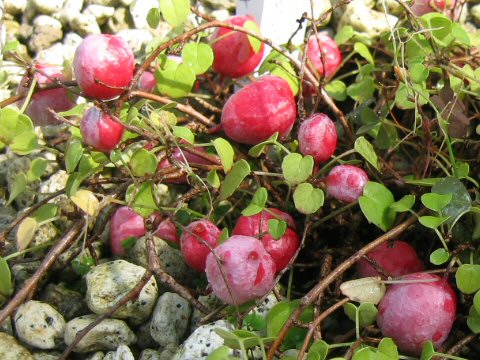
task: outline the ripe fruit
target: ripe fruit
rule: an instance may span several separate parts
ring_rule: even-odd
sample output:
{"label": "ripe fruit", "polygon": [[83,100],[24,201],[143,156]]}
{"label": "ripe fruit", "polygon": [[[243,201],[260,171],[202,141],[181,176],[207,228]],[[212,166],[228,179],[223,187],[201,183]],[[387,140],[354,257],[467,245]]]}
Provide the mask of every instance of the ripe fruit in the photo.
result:
{"label": "ripe fruit", "polygon": [[378,307],[379,311],[377,322],[384,336],[393,338],[400,350],[412,355],[421,355],[422,347],[425,342],[431,340],[436,348],[440,346],[447,338],[455,318],[457,300],[456,295],[446,279],[443,279],[436,275],[424,273],[415,273],[403,277],[402,280],[426,280],[424,282],[401,283],[390,286]]}
{"label": "ripe fruit", "polygon": [[101,34],[94,34],[86,37],[78,47],[75,53],[73,64],[74,73],[77,81],[84,94],[95,99],[111,99],[121,94],[130,83],[133,76],[135,61],[133,52],[125,40],[115,35]]}
{"label": "ripe fruit", "polygon": [[157,228],[155,235],[159,237],[164,240],[168,241],[175,244],[179,244],[179,238],[177,233],[177,229],[175,225],[171,219],[167,217],[163,220],[160,223]]}
{"label": "ripe fruit", "polygon": [[[421,271],[424,269],[424,265],[418,256],[414,248],[406,242],[400,241],[395,241],[391,243],[386,242],[381,244],[367,254],[369,258],[375,261],[380,267],[384,269],[387,274],[395,277]],[[364,277],[378,276],[380,275],[366,259],[362,258],[358,263],[359,276]]]}
{"label": "ripe fruit", "polygon": [[[193,164],[212,164],[208,160],[200,156],[184,151],[180,150],[179,148],[175,148],[172,153],[171,158],[183,164],[186,164],[186,162]],[[182,176],[174,179],[165,179],[164,182],[173,183],[187,183],[187,174]],[[164,169],[173,166],[168,159],[165,159],[158,164],[158,169]],[[195,149],[203,153],[207,152],[201,147],[196,147]]]}
{"label": "ripe fruit", "polygon": [[[53,125],[57,125],[62,122],[57,120],[49,110],[50,109],[56,112],[66,111],[72,108],[76,104],[68,96],[68,90],[64,88],[55,88],[57,89],[44,90],[40,92],[33,94],[25,112],[32,120],[34,124],[38,126]],[[70,80],[63,75],[63,66],[39,63],[34,67],[52,78],[62,81]],[[34,76],[38,85],[43,86],[54,82],[39,72],[35,72]],[[25,86],[28,80],[25,75],[21,81],[17,91],[18,94],[26,94],[29,88]]]}
{"label": "ripe fruit", "polygon": [[323,113],[318,113],[313,115],[301,123],[298,134],[299,147],[301,152],[305,155],[312,155],[316,162],[323,162],[327,160],[332,156],[336,149],[337,141],[337,131],[334,123],[329,116]]}
{"label": "ripe fruit", "polygon": [[200,239],[209,244],[211,248],[215,248],[221,232],[217,226],[208,220],[203,219],[190,223],[184,230],[180,237],[180,245],[183,256],[187,264],[199,272],[205,271],[205,264],[207,256],[210,252],[210,248],[206,244],[202,243]]}
{"label": "ripe fruit", "polygon": [[149,92],[153,92],[156,86],[157,82],[154,75],[150,72],[148,71],[144,71],[140,76],[138,82],[138,89],[142,91]]}
{"label": "ripe fruit", "polygon": [[413,4],[411,5],[411,9],[413,13],[417,16],[421,16],[425,14],[438,11],[443,12],[445,9],[450,10],[455,7],[456,0],[414,0]]}
{"label": "ripe fruit", "polygon": [[238,142],[246,144],[256,144],[267,139],[276,132],[279,132],[281,137],[287,136],[291,129],[295,120],[297,112],[295,99],[287,82],[279,77],[269,75],[261,78],[257,81],[244,87],[229,98],[224,107],[222,113],[221,121],[223,129],[230,138]]}
{"label": "ripe fruit", "polygon": [[369,179],[366,173],[361,168],[350,165],[339,165],[332,169],[326,179],[327,190],[330,195],[331,196],[336,199],[347,203],[355,201],[363,194],[363,189]]}
{"label": "ripe fruit", "polygon": [[320,76],[329,77],[335,73],[339,68],[342,62],[342,54],[335,40],[333,39],[325,33],[319,33],[317,38],[314,34],[309,38],[308,43],[307,56],[310,67],[312,67],[318,72]]}
{"label": "ripe fruit", "polygon": [[[293,229],[295,229],[295,225],[290,215],[274,208],[270,208],[252,216],[242,216],[238,219],[235,227],[232,232],[233,235],[242,235],[252,237],[257,237],[261,234],[263,234],[260,239],[265,249],[270,255],[275,263],[276,267],[276,272],[283,270],[288,264],[290,260],[296,252],[300,243],[300,239],[298,235]],[[269,233],[268,221],[272,219],[285,220],[288,226],[284,234],[280,239],[276,240]]]}
{"label": "ripe fruit", "polygon": [[[221,272],[215,256],[212,252],[207,256],[206,265],[206,274],[209,282],[215,295],[228,304],[235,304],[239,305],[251,300],[264,296],[273,287],[275,279],[275,265],[273,260],[258,240],[252,237],[246,236],[234,235],[215,249],[215,253],[220,260]],[[228,282],[228,288],[222,275],[222,272]]]}
{"label": "ripe fruit", "polygon": [[122,246],[122,241],[131,237],[140,237],[144,235],[146,231],[144,220],[141,216],[136,213],[130,207],[124,206],[118,208],[112,217],[110,223],[110,238],[111,250],[114,255],[122,256],[125,255],[125,250]]}
{"label": "ripe fruit", "polygon": [[[245,76],[253,72],[262,59],[264,51],[264,45],[262,42],[259,50],[255,51],[251,44],[247,34],[235,31],[225,28],[217,28],[212,36],[211,43],[214,55],[213,69],[221,75],[233,78],[237,78]],[[249,15],[244,15],[232,17],[226,21],[229,24],[243,27],[255,31],[258,35],[260,31],[254,17]]]}
{"label": "ripe fruit", "polygon": [[115,148],[122,138],[124,130],[124,126],[118,121],[116,121],[109,115],[97,108],[93,107],[85,111],[81,121],[80,128],[83,139],[86,144],[89,145],[98,151],[107,152]]}

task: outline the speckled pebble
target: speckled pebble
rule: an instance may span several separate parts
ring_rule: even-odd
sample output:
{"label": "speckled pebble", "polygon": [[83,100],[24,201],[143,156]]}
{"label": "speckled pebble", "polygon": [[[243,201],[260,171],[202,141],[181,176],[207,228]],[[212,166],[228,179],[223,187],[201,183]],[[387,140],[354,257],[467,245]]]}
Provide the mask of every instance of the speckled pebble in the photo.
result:
{"label": "speckled pebble", "polygon": [[14,337],[6,333],[0,332],[0,359],[5,360],[34,360],[33,356],[27,349],[20,345]]}
{"label": "speckled pebble", "polygon": [[32,354],[34,359],[35,360],[58,360],[58,359],[61,355],[61,353],[57,352],[36,352]]}
{"label": "speckled pebble", "polygon": [[100,351],[98,351],[94,353],[86,358],[85,360],[103,360],[105,356],[104,352]]}
{"label": "speckled pebble", "polygon": [[121,345],[115,350],[117,351],[111,351],[107,353],[103,359],[104,360],[135,360],[134,356],[131,351],[129,347],[125,345]]}
{"label": "speckled pebble", "polygon": [[95,4],[91,4],[86,7],[83,12],[86,14],[90,14],[94,16],[96,20],[99,25],[103,25],[109,18],[113,16],[115,9],[114,7],[99,5]]}
{"label": "speckled pebble", "polygon": [[[207,307],[211,311],[223,305],[223,302],[219,299],[213,294],[207,295],[198,297],[198,301]],[[193,310],[190,329],[190,332],[192,332],[200,326],[200,320],[206,315],[197,309],[195,307]]]}
{"label": "speckled pebble", "polygon": [[29,47],[33,52],[38,52],[49,47],[54,43],[62,39],[63,35],[62,26],[61,22],[48,15],[41,15],[36,17],[33,23],[33,33],[30,37],[29,42]]}
{"label": "speckled pebble", "polygon": [[359,4],[349,4],[341,18],[338,25],[338,29],[346,25],[352,26],[354,30],[361,32],[372,38],[378,37],[383,32],[388,31],[396,25],[398,18],[395,16],[371,9],[369,7]]}
{"label": "speckled pebble", "polygon": [[161,358],[161,352],[153,349],[144,349],[141,353],[139,357],[139,360],[160,360]]}
{"label": "speckled pebble", "polygon": [[84,301],[83,295],[76,291],[69,289],[63,283],[58,284],[50,283],[45,288],[40,294],[40,298],[42,301],[52,305],[58,310],[67,321],[79,316],[84,315],[90,312]]}
{"label": "speckled pebble", "polygon": [[187,328],[190,314],[190,306],[187,300],[174,293],[167,292],[160,297],[154,309],[150,330],[152,338],[161,346],[165,346],[170,343],[178,344],[184,335]]}
{"label": "speckled pebble", "polygon": [[65,0],[32,0],[33,4],[38,12],[40,13],[49,15],[54,13],[58,11],[63,7]]}
{"label": "speckled pebble", "polygon": [[[88,352],[100,350],[116,350],[121,344],[130,345],[136,343],[136,336],[124,321],[116,319],[105,319],[90,331],[75,347],[74,352]],[[66,326],[64,340],[67,346],[71,344],[78,333],[96,319],[97,315],[90,314],[76,318],[68,322]]]}
{"label": "speckled pebble", "polygon": [[4,8],[6,13],[9,14],[13,15],[17,15],[21,13],[26,9],[28,0],[4,0]]}
{"label": "speckled pebble", "polygon": [[95,17],[91,14],[78,14],[70,20],[70,25],[74,31],[83,36],[87,36],[91,34],[100,34],[101,32],[100,28],[97,22]]}
{"label": "speckled pebble", "polygon": [[19,338],[24,342],[33,347],[41,349],[52,349],[61,344],[66,323],[62,315],[50,305],[39,301],[31,300],[20,306],[15,314],[14,321],[16,331]]}

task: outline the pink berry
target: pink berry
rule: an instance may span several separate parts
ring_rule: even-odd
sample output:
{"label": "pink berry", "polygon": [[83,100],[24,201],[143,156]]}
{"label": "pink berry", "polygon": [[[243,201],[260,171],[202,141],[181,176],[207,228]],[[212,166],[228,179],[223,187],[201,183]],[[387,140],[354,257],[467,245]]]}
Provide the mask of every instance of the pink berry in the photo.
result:
{"label": "pink berry", "polygon": [[85,111],[82,118],[80,126],[81,133],[85,143],[93,148],[97,151],[108,152],[115,148],[122,138],[124,130],[124,126],[119,121],[115,121],[111,116],[103,112],[97,108],[93,107]]}
{"label": "pink berry", "polygon": [[[31,98],[30,102],[26,109],[25,113],[31,118],[34,124],[38,126],[53,125],[57,125],[62,122],[57,120],[49,110],[50,109],[56,112],[66,111],[75,106],[75,102],[70,99],[68,95],[68,90],[64,88],[55,88],[57,89],[44,90],[34,94]],[[65,78],[63,71],[63,66],[39,63],[34,67],[50,77],[62,81],[70,80]],[[53,83],[53,81],[39,72],[35,72],[34,76],[38,85],[43,86]],[[25,86],[28,80],[25,75],[21,81],[18,90],[18,94],[26,94],[29,88]]]}
{"label": "pink berry", "polygon": [[148,71],[144,71],[140,76],[138,82],[138,89],[142,91],[149,92],[153,92],[157,84],[155,77],[152,73]]}
{"label": "pink berry", "polygon": [[423,344],[428,341],[432,341],[435,347],[440,346],[448,336],[455,318],[456,312],[457,297],[447,280],[436,275],[424,273],[415,273],[404,277],[400,280],[415,281],[425,280],[425,282],[398,283],[389,287],[378,308],[379,310],[377,322],[384,336],[392,338],[401,351],[413,355],[421,355]]}
{"label": "pink berry", "polygon": [[208,220],[205,219],[192,222],[186,227],[180,237],[180,245],[182,253],[186,263],[191,267],[200,272],[205,271],[205,264],[207,256],[211,251],[207,245],[201,242],[201,240],[210,245],[211,248],[215,248],[217,244],[221,231],[217,226]]}
{"label": "pink berry", "polygon": [[276,132],[279,132],[281,137],[287,136],[291,130],[297,114],[296,107],[296,102],[289,85],[286,81],[276,76],[264,76],[257,81],[244,87],[230,97],[223,108],[221,120],[222,126],[227,136],[236,141],[246,144],[256,144],[267,139]]}
{"label": "pink berry", "polygon": [[445,9],[450,10],[455,7],[456,0],[414,0],[413,4],[411,5],[411,9],[413,13],[417,16],[421,16],[428,13],[440,11],[441,12],[445,10]]}
{"label": "pink berry", "polygon": [[[194,164],[203,164],[207,165],[212,163],[204,158],[200,156],[178,149],[180,148],[175,148],[172,153],[171,158],[183,164],[186,164],[186,162]],[[187,183],[187,175],[184,175],[174,179],[165,179],[165,182],[172,183]],[[158,169],[164,169],[169,168],[173,166],[168,159],[165,159],[158,164]],[[198,151],[206,154],[206,151],[201,147],[194,147]]]}
{"label": "pink berry", "polygon": [[140,237],[144,235],[146,231],[144,220],[141,216],[136,213],[130,207],[124,206],[118,208],[112,217],[110,223],[110,241],[112,253],[115,255],[121,256],[125,255],[125,250],[122,246],[122,241],[131,237]]}
{"label": "pink berry", "polygon": [[84,94],[95,99],[111,99],[121,94],[130,83],[133,77],[135,61],[133,53],[127,42],[118,36],[105,34],[94,34],[85,38],[76,50],[73,62],[73,67],[76,79]]}
{"label": "pink berry", "polygon": [[[418,256],[414,248],[406,242],[400,241],[395,241],[391,243],[386,242],[381,244],[367,254],[367,256],[376,262],[388,275],[396,277],[424,270],[424,265]],[[367,277],[378,276],[380,275],[366,259],[362,258],[358,263],[358,269],[361,277]]]}
{"label": "pink berry", "polygon": [[[209,282],[215,295],[226,303],[240,305],[248,301],[262,297],[270,291],[274,285],[275,279],[275,265],[273,260],[258,240],[252,237],[246,236],[234,235],[215,249],[215,254],[211,253],[208,255],[206,263],[206,274]],[[220,271],[216,256],[218,257],[222,271]],[[225,282],[222,272],[228,283],[228,288]]]}
{"label": "pink berry", "polygon": [[[233,235],[242,235],[250,237],[257,237],[261,234],[263,234],[260,239],[265,249],[270,255],[275,263],[276,267],[276,272],[283,270],[287,265],[296,252],[300,243],[300,239],[298,235],[293,229],[295,229],[295,225],[290,215],[274,208],[270,208],[252,216],[242,216],[238,219],[235,227],[232,232]],[[288,226],[284,234],[280,239],[276,240],[269,234],[268,220],[272,219],[285,220]],[[270,212],[274,214],[273,216]]]}
{"label": "pink berry", "polygon": [[333,39],[325,33],[319,33],[317,38],[315,35],[311,36],[308,42],[307,58],[313,68],[318,72],[320,76],[329,77],[335,73],[339,68],[342,62],[342,54],[335,40]]}
{"label": "pink berry", "polygon": [[300,151],[305,155],[312,155],[316,162],[323,162],[327,160],[332,156],[336,149],[337,143],[337,131],[334,123],[329,116],[323,113],[318,113],[303,121],[299,129],[298,138]]}
{"label": "pink berry", "polygon": [[165,219],[161,221],[157,228],[155,235],[159,237],[164,240],[168,241],[175,244],[179,244],[180,241],[177,233],[177,229],[175,225],[171,219],[169,218],[165,218]]}
{"label": "pink berry", "polygon": [[[264,45],[262,42],[258,52],[252,47],[247,34],[235,31],[225,28],[217,28],[212,36],[211,43],[214,54],[214,58],[213,69],[219,74],[233,78],[237,78],[245,76],[253,72],[262,59],[264,51]],[[254,17],[249,15],[245,16],[234,16],[226,21],[228,24],[245,27],[247,23],[253,26],[258,34],[260,33],[259,29]]]}
{"label": "pink berry", "polygon": [[334,167],[330,172],[326,179],[327,190],[330,195],[331,196],[336,199],[348,203],[356,201],[363,193],[364,187],[369,180],[367,174],[361,168],[350,165],[340,165]]}

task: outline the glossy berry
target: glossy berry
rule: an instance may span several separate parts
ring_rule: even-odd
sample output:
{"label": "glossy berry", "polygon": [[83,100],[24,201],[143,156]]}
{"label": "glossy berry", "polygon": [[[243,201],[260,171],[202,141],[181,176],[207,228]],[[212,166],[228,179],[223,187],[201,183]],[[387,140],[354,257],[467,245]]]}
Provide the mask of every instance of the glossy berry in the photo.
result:
{"label": "glossy berry", "polygon": [[[367,254],[369,258],[375,261],[387,274],[387,275],[396,277],[424,270],[424,264],[419,258],[414,248],[406,242],[400,241],[395,241],[391,243],[387,242],[381,244]],[[362,258],[358,263],[359,276],[364,277],[378,276],[380,275],[366,259]]]}
{"label": "glossy berry", "polygon": [[256,144],[267,139],[276,132],[279,132],[281,137],[285,137],[290,131],[297,115],[295,99],[288,83],[284,80],[276,76],[264,76],[257,81],[246,86],[231,96],[226,103],[223,109],[222,114],[221,121],[223,129],[229,138],[241,143],[248,144]]}
{"label": "glossy berry", "polygon": [[206,265],[206,276],[215,295],[226,303],[239,305],[251,300],[259,298],[268,293],[274,285],[275,277],[275,265],[273,260],[263,247],[262,243],[253,237],[234,235],[215,249],[215,254],[219,258],[221,267],[229,286],[227,287],[219,267],[217,259],[213,253],[208,254]]}
{"label": "glossy berry", "polygon": [[446,279],[443,279],[436,275],[424,273],[415,273],[404,277],[400,280],[425,280],[425,282],[398,283],[389,287],[384,297],[379,304],[377,322],[384,336],[392,338],[401,351],[411,355],[421,355],[423,344],[428,341],[432,341],[435,347],[439,347],[445,341],[448,336],[455,318],[456,312],[457,297]]}
{"label": "glossy berry", "polygon": [[124,126],[120,122],[116,121],[109,115],[103,112],[97,108],[93,107],[85,111],[81,121],[80,128],[83,139],[85,143],[93,148],[97,151],[108,152],[115,148],[122,138],[124,130]]}
{"label": "glossy berry", "polygon": [[[290,215],[274,208],[270,208],[252,216],[241,216],[238,220],[232,232],[233,235],[243,235],[258,238],[260,234],[264,234],[259,238],[265,249],[271,256],[275,263],[276,267],[276,272],[283,270],[287,265],[298,249],[300,243],[300,239],[298,235],[295,231],[295,225]],[[280,239],[276,240],[269,234],[269,230],[268,221],[272,219],[284,220],[288,226],[284,234]]]}
{"label": "glossy berry", "polygon": [[110,224],[110,240],[111,250],[113,255],[121,256],[125,255],[125,250],[122,246],[122,241],[132,237],[140,237],[144,235],[146,231],[144,219],[129,207],[124,206],[117,209],[111,219]]}
{"label": "glossy berry", "polygon": [[350,165],[341,165],[333,167],[326,179],[327,190],[329,195],[338,200],[348,203],[356,201],[363,193],[364,188],[369,179],[365,171],[358,167]]}
{"label": "glossy berry", "polygon": [[159,237],[164,240],[168,241],[175,244],[179,244],[179,237],[177,233],[177,229],[173,221],[169,218],[165,218],[165,219],[161,221],[157,228],[155,235]]}
{"label": "glossy berry", "polygon": [[[66,111],[75,106],[75,102],[70,99],[68,95],[68,90],[64,88],[57,88],[53,89],[40,91],[32,95],[30,102],[26,109],[25,113],[30,117],[35,125],[40,126],[62,124],[48,109],[58,112]],[[53,83],[50,78],[56,79],[62,81],[71,80],[66,78],[63,73],[63,67],[56,65],[38,63],[34,67],[42,72],[35,72],[35,77],[37,85],[41,87]],[[20,83],[17,93],[26,95],[29,90],[27,86],[28,79],[24,75]],[[43,74],[49,75],[49,78]]]}
{"label": "glossy berry", "polygon": [[317,37],[314,35],[309,38],[308,43],[307,56],[309,65],[315,69],[321,77],[329,77],[335,73],[339,68],[343,60],[342,54],[335,40],[333,39],[325,33],[319,33]]}
{"label": "glossy berry", "polygon": [[205,264],[207,256],[211,251],[207,245],[201,242],[201,240],[210,245],[211,248],[215,248],[217,244],[221,231],[217,226],[208,220],[203,219],[190,223],[184,230],[180,237],[180,246],[185,262],[191,267],[200,272],[205,271]]}
{"label": "glossy berry", "polygon": [[301,123],[298,134],[299,147],[301,152],[305,155],[311,155],[316,162],[323,162],[328,160],[332,156],[336,149],[337,143],[337,131],[334,123],[329,116],[323,113],[316,113]]}
{"label": "glossy berry", "polygon": [[417,16],[421,16],[428,13],[440,11],[441,12],[453,9],[455,6],[456,0],[414,0],[412,6],[411,4],[411,9],[413,13]]}
{"label": "glossy berry", "polygon": [[[225,28],[217,28],[214,33],[211,40],[211,44],[214,54],[213,69],[218,73],[224,76],[235,78],[243,77],[253,72],[262,59],[264,51],[264,45],[262,42],[259,50],[255,51],[250,42],[247,34],[235,31]],[[256,33],[260,33],[258,26],[253,16],[247,15],[241,15],[232,17],[226,21],[229,24],[243,27],[247,27],[251,30],[254,28]]]}
{"label": "glossy berry", "polygon": [[135,61],[133,53],[127,42],[118,36],[105,34],[94,34],[86,37],[78,47],[75,53],[73,64],[74,73],[77,81],[84,94],[89,97],[102,100],[111,99],[121,94],[130,83],[133,77]]}
{"label": "glossy berry", "polygon": [[150,72],[148,71],[144,71],[140,76],[138,82],[138,86],[137,86],[139,90],[147,92],[153,92],[156,86],[157,82],[154,75]]}
{"label": "glossy berry", "polygon": [[[212,163],[210,161],[198,155],[190,153],[186,151],[183,151],[176,147],[172,152],[171,159],[180,162],[178,163],[186,164],[186,162],[189,164],[203,164],[207,165]],[[177,178],[171,179],[165,179],[164,182],[173,183],[188,183],[186,174]],[[169,168],[173,166],[168,159],[165,159],[159,163],[158,168],[163,169]],[[206,153],[203,147],[195,147],[196,150],[202,153]]]}

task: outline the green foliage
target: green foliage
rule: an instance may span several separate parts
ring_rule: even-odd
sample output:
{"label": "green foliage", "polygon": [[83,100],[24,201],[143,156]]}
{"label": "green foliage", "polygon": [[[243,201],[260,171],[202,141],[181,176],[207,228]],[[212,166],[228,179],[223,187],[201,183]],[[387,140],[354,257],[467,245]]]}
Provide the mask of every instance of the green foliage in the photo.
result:
{"label": "green foliage", "polygon": [[282,164],[282,172],[285,179],[289,184],[298,184],[306,181],[313,171],[314,161],[313,157],[309,155],[303,156],[297,153],[291,153],[284,157]]}
{"label": "green foliage", "polygon": [[222,138],[218,138],[213,141],[213,144],[219,156],[223,166],[225,173],[229,172],[233,165],[234,158],[235,154],[234,150],[230,143],[226,140]]}
{"label": "green foliage", "polygon": [[264,187],[260,187],[255,193],[249,205],[242,211],[242,215],[245,216],[251,216],[259,213],[264,210],[268,197],[268,193],[266,189]]}
{"label": "green foliage", "polygon": [[247,161],[242,159],[234,164],[232,168],[225,178],[220,188],[220,195],[221,199],[226,199],[232,195],[237,189],[243,181],[250,173],[250,167]]}
{"label": "green foliage", "polygon": [[472,294],[480,289],[480,265],[472,264],[462,264],[458,269],[455,275],[456,281],[457,286],[459,290],[466,294]]}
{"label": "green foliage", "polygon": [[6,107],[0,110],[0,148],[7,146],[14,152],[20,155],[25,155],[30,153],[38,148],[38,137],[34,130],[34,129],[31,119],[27,116],[21,113],[13,107]]}
{"label": "green foliage", "polygon": [[174,60],[164,57],[164,58],[160,66],[155,73],[155,77],[157,81],[157,88],[160,93],[175,98],[183,97],[189,94],[196,79],[195,73],[188,65],[181,63],[181,64]]}
{"label": "green foliage", "polygon": [[300,183],[295,189],[293,196],[295,207],[299,212],[307,215],[315,213],[319,209],[323,206],[325,197],[323,191],[320,189],[315,188],[309,183]]}
{"label": "green foliage", "polygon": [[383,185],[377,182],[369,181],[365,186],[363,194],[359,199],[359,203],[362,211],[368,221],[374,224],[384,231],[388,230],[392,227],[395,220],[395,212],[390,208],[394,203],[394,199],[392,193]]}
{"label": "green foliage", "polygon": [[160,5],[159,9],[164,19],[173,27],[177,27],[183,24],[187,19],[190,13],[190,0],[159,0]]}

